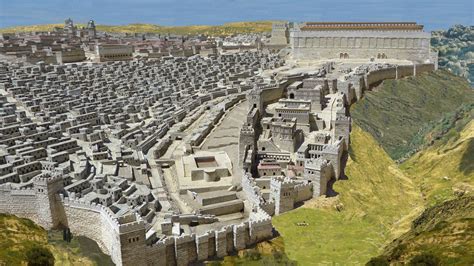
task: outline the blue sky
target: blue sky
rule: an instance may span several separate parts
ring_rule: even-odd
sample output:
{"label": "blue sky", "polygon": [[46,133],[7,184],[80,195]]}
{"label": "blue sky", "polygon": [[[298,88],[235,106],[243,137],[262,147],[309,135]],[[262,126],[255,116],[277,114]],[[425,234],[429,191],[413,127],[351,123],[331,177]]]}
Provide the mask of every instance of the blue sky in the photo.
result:
{"label": "blue sky", "polygon": [[165,25],[216,24],[237,21],[248,21],[280,19],[294,21],[415,21],[425,25],[428,30],[446,28],[455,24],[474,25],[474,0],[468,0],[322,0],[183,0],[177,1],[167,0],[31,0],[0,0],[0,27],[6,27],[20,25],[55,23],[62,23],[66,17],[71,17],[74,21],[84,23],[93,18],[99,24],[118,25],[132,23],[149,23]]}

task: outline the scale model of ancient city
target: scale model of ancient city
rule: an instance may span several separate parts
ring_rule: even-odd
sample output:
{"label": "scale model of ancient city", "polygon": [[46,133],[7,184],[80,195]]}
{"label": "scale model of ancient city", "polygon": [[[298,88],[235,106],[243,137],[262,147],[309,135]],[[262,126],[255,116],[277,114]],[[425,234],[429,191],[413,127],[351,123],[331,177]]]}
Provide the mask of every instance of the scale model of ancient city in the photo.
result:
{"label": "scale model of ancient city", "polygon": [[47,33],[3,34],[0,56],[4,59],[0,65],[0,212],[28,218],[45,228],[69,228],[73,234],[86,236],[96,241],[104,253],[109,254],[116,265],[185,265],[227,255],[273,237],[272,217],[294,209],[305,201],[331,192],[331,185],[343,177],[350,144],[351,119],[348,107],[364,96],[364,92],[386,80],[420,75],[437,69],[437,54],[430,49],[430,33],[423,30],[423,26],[413,22],[383,23],[338,22],[274,23],[271,35],[242,34],[226,38],[148,34],[144,35],[129,35],[98,32],[92,19],[85,27],[76,27],[71,19],[67,19],[64,26]]}

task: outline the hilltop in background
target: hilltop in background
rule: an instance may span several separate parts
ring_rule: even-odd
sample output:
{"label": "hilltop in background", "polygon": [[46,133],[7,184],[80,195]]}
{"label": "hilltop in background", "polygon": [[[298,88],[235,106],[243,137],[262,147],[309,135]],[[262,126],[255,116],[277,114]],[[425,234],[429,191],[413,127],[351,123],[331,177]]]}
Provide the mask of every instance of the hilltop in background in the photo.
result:
{"label": "hilltop in background", "polygon": [[457,25],[445,31],[436,31],[432,32],[431,46],[439,52],[439,64],[440,68],[446,69],[457,75],[464,77],[470,81],[472,87],[474,84],[474,26],[469,26]]}
{"label": "hilltop in background", "polygon": [[[272,23],[275,21],[256,21],[254,22],[238,22],[228,23],[221,25],[201,25],[179,26],[163,26],[151,24],[143,24],[139,23],[133,24],[111,26],[113,25],[97,25],[96,27],[98,31],[121,33],[148,33],[165,34],[196,35],[200,34],[209,35],[231,35],[241,33],[255,33],[270,32],[272,28]],[[43,25],[19,26],[0,29],[0,33],[11,32],[51,31],[56,27],[63,27],[65,24],[45,24]],[[86,26],[83,24],[75,24],[80,27]]]}
{"label": "hilltop in background", "polygon": [[[446,30],[432,32],[431,44],[433,49],[439,52],[439,68],[448,70],[457,75],[466,78],[474,87],[474,26],[456,25]],[[196,35],[227,36],[242,33],[258,33],[271,32],[273,22],[280,22],[278,21],[256,21],[252,22],[238,22],[226,23],[222,25],[200,25],[178,26],[164,26],[152,24],[137,23],[124,25],[97,25],[97,30],[106,32],[117,33],[148,33],[165,34]],[[0,28],[0,33],[15,32],[48,31],[53,31],[55,27],[63,27],[63,24],[44,24],[40,25],[19,26],[4,28]],[[86,26],[83,24],[76,24],[80,27]]]}
{"label": "hilltop in background", "polygon": [[[339,195],[328,199],[321,198],[307,202],[304,206],[274,218],[274,225],[281,236],[274,240],[259,245],[256,249],[241,252],[238,257],[227,257],[223,263],[256,264],[287,264],[298,261],[302,266],[316,262],[345,264],[349,261],[356,264],[363,264],[369,261],[383,263],[396,263],[431,259],[443,264],[474,265],[474,257],[470,251],[474,250],[474,215],[472,211],[474,183],[474,92],[471,87],[474,81],[474,41],[473,27],[456,26],[446,31],[433,32],[432,47],[439,51],[440,68],[445,69],[417,77],[411,77],[400,80],[386,80],[351,108],[354,124],[351,136],[350,156],[345,171],[347,179],[336,182],[333,188]],[[226,23],[221,26],[199,26],[165,27],[148,24],[133,24],[122,26],[96,26],[101,31],[134,33],[140,32],[191,34],[228,35],[238,33],[271,32],[271,21]],[[50,248],[57,259],[68,254],[47,241],[46,231],[38,229],[34,224],[8,217],[3,217],[3,223],[14,224],[14,230],[1,232],[5,237],[0,238],[0,246],[7,247],[11,239],[25,251],[33,241]],[[3,29],[0,32],[23,31],[47,31],[63,24],[53,24]],[[12,262],[25,261],[20,252],[12,253],[6,248],[3,255],[14,254]],[[68,260],[91,260],[76,252]],[[304,221],[308,226],[302,227],[296,224]],[[31,238],[17,232],[23,232]]]}

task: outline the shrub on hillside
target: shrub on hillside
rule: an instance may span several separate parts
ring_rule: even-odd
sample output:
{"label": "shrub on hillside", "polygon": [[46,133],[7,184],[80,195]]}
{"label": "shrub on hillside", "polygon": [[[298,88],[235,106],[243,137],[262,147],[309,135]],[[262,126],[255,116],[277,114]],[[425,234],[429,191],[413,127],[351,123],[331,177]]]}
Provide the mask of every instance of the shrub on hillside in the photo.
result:
{"label": "shrub on hillside", "polygon": [[28,266],[47,266],[54,265],[55,260],[53,255],[49,249],[41,246],[35,245],[30,249],[26,252],[27,262]]}
{"label": "shrub on hillside", "polygon": [[371,258],[369,262],[366,263],[366,266],[389,266],[390,264],[387,258],[383,256],[379,256],[377,257]]}
{"label": "shrub on hillside", "polygon": [[413,266],[435,266],[440,265],[439,259],[435,256],[433,254],[427,253],[423,253],[413,257],[409,262],[408,265]]}

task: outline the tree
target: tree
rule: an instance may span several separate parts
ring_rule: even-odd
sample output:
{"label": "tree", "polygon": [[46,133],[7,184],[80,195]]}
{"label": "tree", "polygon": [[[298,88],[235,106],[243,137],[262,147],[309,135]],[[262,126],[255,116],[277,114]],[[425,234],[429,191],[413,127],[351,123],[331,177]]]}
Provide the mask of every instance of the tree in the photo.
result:
{"label": "tree", "polygon": [[26,252],[27,261],[27,265],[30,266],[47,266],[54,265],[55,260],[53,255],[49,249],[41,246],[35,245]]}

